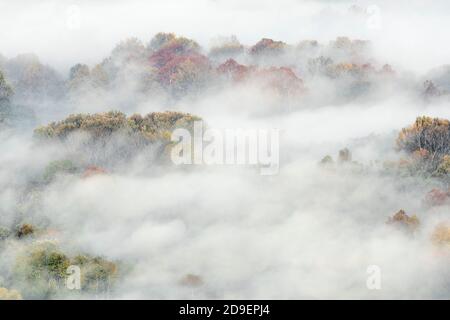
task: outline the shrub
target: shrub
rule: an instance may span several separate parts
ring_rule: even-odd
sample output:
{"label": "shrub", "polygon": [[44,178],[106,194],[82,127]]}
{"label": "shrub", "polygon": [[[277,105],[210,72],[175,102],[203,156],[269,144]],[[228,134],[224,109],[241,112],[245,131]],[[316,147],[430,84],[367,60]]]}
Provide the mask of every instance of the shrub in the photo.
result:
{"label": "shrub", "polygon": [[67,268],[70,264],[70,260],[64,253],[59,250],[55,244],[48,242],[43,243],[33,244],[29,247],[28,247],[23,255],[19,256],[16,265],[16,275],[27,281],[42,280],[47,282],[51,279],[61,280],[65,277]]}
{"label": "shrub", "polygon": [[395,226],[400,228],[410,233],[414,233],[418,228],[420,224],[419,220],[416,215],[411,216],[411,217],[406,214],[404,210],[399,210],[394,216],[389,218],[387,222],[387,224]]}
{"label": "shrub", "polygon": [[81,270],[81,286],[82,290],[93,291],[100,291],[107,290],[114,282],[118,276],[118,268],[116,264],[101,257],[92,257],[88,255],[78,255],[71,260],[71,264],[79,266]]}
{"label": "shrub", "polygon": [[35,227],[34,229],[33,225],[25,223],[17,227],[16,233],[16,237],[18,238],[22,238],[31,235],[35,232]]}
{"label": "shrub", "polygon": [[68,267],[72,265],[79,266],[81,271],[81,289],[84,293],[93,291],[98,292],[106,290],[113,284],[118,275],[118,268],[116,264],[101,257],[92,257],[88,255],[77,255],[72,258],[60,250],[56,244],[51,242],[41,242],[35,243],[26,248],[25,252],[18,256],[14,270],[14,276],[13,280],[24,286],[23,292],[26,298],[38,298],[49,297],[66,289],[65,283]]}
{"label": "shrub", "polygon": [[333,158],[329,155],[327,155],[323,158],[322,159],[319,164],[322,165],[326,166],[328,165],[332,165],[334,163]]}
{"label": "shrub", "polygon": [[193,274],[187,274],[181,279],[180,280],[180,284],[187,287],[199,287],[203,285],[204,284],[203,280],[200,276]]}

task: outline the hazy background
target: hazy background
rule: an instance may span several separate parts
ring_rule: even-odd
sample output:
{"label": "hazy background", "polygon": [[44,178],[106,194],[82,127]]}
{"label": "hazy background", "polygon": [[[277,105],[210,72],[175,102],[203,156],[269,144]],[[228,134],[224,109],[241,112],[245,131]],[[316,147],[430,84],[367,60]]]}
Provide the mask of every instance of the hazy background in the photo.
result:
{"label": "hazy background", "polygon": [[[261,177],[257,168],[233,167],[196,167],[159,170],[152,163],[130,162],[107,175],[84,179],[64,177],[45,187],[39,195],[37,208],[30,211],[40,218],[46,217],[59,233],[58,240],[65,249],[102,255],[131,266],[113,296],[120,298],[449,298],[448,256],[440,257],[428,239],[437,222],[448,218],[448,206],[431,209],[422,204],[423,196],[438,183],[417,178],[388,175],[382,170],[382,161],[400,159],[394,147],[398,130],[412,123],[417,116],[426,115],[450,118],[449,102],[427,103],[420,99],[421,82],[417,80],[418,92],[397,90],[361,101],[336,104],[332,101],[317,108],[303,105],[286,113],[283,103],[252,87],[234,87],[176,102],[169,106],[151,98],[137,103],[133,92],[122,91],[90,96],[85,101],[69,107],[63,103],[43,103],[38,112],[39,124],[53,118],[62,119],[73,111],[90,113],[118,109],[126,113],[176,110],[200,115],[212,128],[280,128],[280,171],[277,176]],[[135,36],[147,43],[156,32],[173,32],[196,40],[206,49],[216,36],[235,34],[242,43],[250,46],[265,36],[293,44],[305,39],[315,39],[325,43],[339,36],[371,40],[380,63],[390,63],[395,70],[412,71],[411,80],[432,68],[449,62],[450,50],[448,39],[450,2],[444,1],[360,1],[240,1],[236,0],[200,1],[34,1],[0,2],[0,53],[10,58],[20,53],[31,52],[66,76],[70,67],[77,63],[96,64],[106,57],[120,40]],[[2,222],[12,221],[17,202],[32,203],[20,187],[30,177],[39,175],[50,161],[65,158],[65,150],[47,149],[34,145],[31,127],[26,132],[0,132],[0,211]],[[423,225],[415,238],[385,226],[386,219],[400,209],[418,216]],[[348,146],[364,170],[346,166],[325,170],[317,164],[328,153],[336,159],[338,151]],[[382,272],[382,290],[372,291],[366,287],[368,265],[378,265]],[[202,277],[203,285],[194,289],[179,284],[187,273]],[[321,95],[321,83],[305,82],[312,90],[312,102]],[[0,258],[14,254],[17,247],[12,246]],[[0,267],[7,269],[10,263],[0,259]],[[404,74],[400,73],[398,82],[404,81]],[[272,113],[261,114],[262,109]]]}
{"label": "hazy background", "polygon": [[[46,63],[50,63],[62,72],[67,72],[69,67],[79,62],[93,64],[108,54],[117,42],[133,35],[146,42],[157,32],[173,32],[195,39],[205,46],[216,36],[235,34],[245,44],[253,44],[263,37],[267,37],[293,43],[303,39],[312,39],[327,41],[343,35],[353,38],[371,39],[377,50],[388,62],[397,66],[419,71],[423,71],[447,62],[446,58],[450,55],[448,36],[450,2],[443,0],[432,1],[407,0],[391,1],[318,1],[282,0],[274,2],[267,0],[196,0],[192,1],[158,0],[102,1],[98,0],[48,1],[17,0],[19,1],[0,1],[0,53],[10,57],[26,52],[34,52]],[[361,10],[348,10],[356,4]]]}

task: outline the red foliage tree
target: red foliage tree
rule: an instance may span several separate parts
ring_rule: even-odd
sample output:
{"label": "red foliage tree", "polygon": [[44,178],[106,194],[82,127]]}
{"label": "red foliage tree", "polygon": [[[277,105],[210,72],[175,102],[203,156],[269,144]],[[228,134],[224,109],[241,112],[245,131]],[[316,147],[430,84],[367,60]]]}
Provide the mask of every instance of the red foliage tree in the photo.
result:
{"label": "red foliage tree", "polygon": [[187,93],[188,89],[194,89],[205,84],[209,76],[212,69],[208,58],[199,53],[197,44],[190,40],[183,38],[176,38],[168,37],[165,42],[159,44],[159,49],[152,54],[149,59],[150,64],[157,69],[157,80],[165,87],[169,89],[176,95]]}
{"label": "red foliage tree", "polygon": [[264,87],[271,89],[275,91],[280,94],[285,94],[289,95],[294,94],[299,94],[304,92],[304,87],[302,79],[298,78],[294,72],[290,68],[284,67],[269,67],[271,68],[259,70],[255,74],[255,78],[260,81],[262,81]]}
{"label": "red foliage tree", "polygon": [[430,206],[440,206],[446,204],[448,201],[450,196],[450,192],[449,191],[445,191],[437,188],[435,188],[428,192],[425,198],[425,203],[429,205]]}
{"label": "red foliage tree", "polygon": [[303,81],[299,78],[296,75],[290,68],[284,67],[272,67],[264,69],[259,69],[254,66],[247,66],[237,63],[234,59],[229,59],[217,68],[217,73],[224,75],[230,79],[237,82],[244,81],[254,81],[260,84],[266,89],[272,90],[281,94],[295,94],[302,93],[304,89]]}
{"label": "red foliage tree", "polygon": [[243,80],[248,77],[253,68],[254,67],[249,67],[238,63],[233,59],[228,59],[226,62],[221,64],[217,69],[218,73],[227,77],[233,80],[234,81],[239,81]]}

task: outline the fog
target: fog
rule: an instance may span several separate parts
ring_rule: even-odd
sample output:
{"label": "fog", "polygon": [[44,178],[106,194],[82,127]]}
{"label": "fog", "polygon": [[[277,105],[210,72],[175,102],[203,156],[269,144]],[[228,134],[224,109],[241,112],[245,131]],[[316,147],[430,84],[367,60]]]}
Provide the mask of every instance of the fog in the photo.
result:
{"label": "fog", "polygon": [[[119,40],[133,36],[146,40],[159,31],[174,32],[196,40],[206,47],[216,36],[236,34],[244,44],[252,44],[264,37],[272,38],[294,43],[302,39],[332,40],[338,36],[345,35],[351,38],[370,39],[376,43],[376,48],[388,62],[403,67],[423,71],[446,63],[450,50],[447,39],[449,2],[444,0],[430,3],[421,0],[407,1],[317,1],[283,0],[276,3],[269,1],[251,1],[199,0],[187,3],[175,0],[163,1],[132,0],[128,1],[90,1],[84,0],[36,2],[29,0],[0,3],[2,17],[0,24],[0,46],[3,55],[12,56],[22,53],[34,52],[46,63],[50,63],[62,72],[67,72],[68,68],[78,62],[91,64],[105,57]],[[353,13],[348,10],[353,5],[360,7],[364,13]]]}
{"label": "fog", "polygon": [[[327,1],[192,1],[51,1],[37,2],[21,0],[0,5],[0,69],[15,89],[10,103],[18,110],[10,125],[0,128],[0,227],[12,229],[27,222],[40,231],[29,237],[0,236],[0,287],[17,290],[26,298],[192,299],[444,299],[450,298],[449,247],[440,248],[430,240],[437,225],[449,220],[449,204],[431,206],[424,201],[429,190],[449,187],[445,179],[390,170],[388,163],[397,163],[410,157],[395,144],[400,130],[422,115],[450,119],[448,74],[431,79],[430,70],[449,63],[448,18],[449,2],[436,1],[431,5],[421,1],[342,1],[337,4]],[[255,165],[175,165],[159,160],[161,144],[140,144],[119,134],[93,144],[83,132],[76,132],[61,140],[40,141],[34,129],[77,113],[97,113],[118,110],[129,116],[170,110],[198,115],[210,129],[279,129],[279,173],[265,177]],[[151,79],[143,85],[142,74],[153,74],[145,62],[127,63],[112,51],[120,41],[136,36],[146,46],[157,32],[172,32],[200,43],[200,54],[207,56],[215,70],[228,59],[213,57],[209,49],[234,34],[247,50],[232,57],[242,65],[253,65],[264,74],[272,66],[290,68],[303,83],[297,93],[272,90],[262,77],[234,83],[211,77],[199,88],[190,85],[182,95]],[[33,291],[31,279],[17,277],[21,254],[35,243],[55,242],[67,256],[84,253],[114,261],[118,267],[118,277],[106,294],[82,290],[79,296],[63,289],[51,294]],[[92,76],[95,66],[108,59],[118,68],[112,85],[96,87],[68,76],[72,66],[86,63]],[[15,57],[24,53],[33,53],[48,70],[42,78],[51,84],[39,86],[22,81]],[[329,57],[336,63],[355,63],[358,75],[363,64],[372,64],[362,81],[350,72],[331,76],[310,70],[310,58]],[[281,55],[253,56],[246,51],[264,37],[291,44]],[[420,227],[412,234],[386,223],[400,208],[420,219]],[[46,182],[44,177],[51,162],[69,159],[81,170],[58,175]],[[371,41],[367,48],[340,51],[333,42],[340,36]],[[370,266],[380,269],[380,288],[369,288]],[[442,94],[428,97],[423,81],[433,79]],[[303,40],[318,40],[319,49],[294,49]],[[83,170],[94,165],[107,173],[84,177]],[[352,159],[340,161],[338,152],[348,147]],[[333,157],[333,164],[319,164],[326,155]],[[388,63],[394,72],[382,68]]]}

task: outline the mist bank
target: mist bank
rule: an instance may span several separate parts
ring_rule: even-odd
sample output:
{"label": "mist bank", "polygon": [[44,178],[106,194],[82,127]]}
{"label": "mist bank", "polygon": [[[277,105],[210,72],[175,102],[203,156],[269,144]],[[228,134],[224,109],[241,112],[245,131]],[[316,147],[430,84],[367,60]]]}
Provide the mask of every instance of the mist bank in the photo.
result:
{"label": "mist bank", "polygon": [[[132,5],[79,1],[80,27],[68,31],[60,26],[65,17],[53,14],[67,7],[51,2],[23,9],[15,31],[1,38],[0,83],[0,298],[49,299],[65,298],[146,299],[447,299],[450,295],[449,207],[450,147],[449,71],[445,65],[446,44],[439,41],[443,2],[426,8],[419,22],[435,18],[435,37],[429,37],[429,24],[412,40],[419,23],[403,29],[404,18],[420,7],[418,1],[408,5],[379,2],[379,26],[373,20],[375,12],[364,3],[331,5],[328,1],[286,2],[274,14],[272,3],[205,1],[188,4],[131,1]],[[177,141],[172,140],[175,129],[193,130],[200,119],[205,130],[277,130],[277,174],[261,175],[260,166],[247,163],[229,165],[196,163],[177,165],[170,156]],[[44,20],[49,15],[57,18],[39,26],[29,42],[10,42],[31,32],[23,26]],[[6,16],[2,25],[17,16],[16,4],[2,4]],[[211,28],[185,27],[195,17],[198,26],[209,21]],[[79,288],[66,282],[80,271]],[[286,32],[288,22],[304,27],[297,32]],[[148,34],[148,30],[164,29],[184,32]],[[239,36],[219,36],[207,45],[206,40],[225,31]],[[60,45],[40,45],[42,39],[59,40]],[[234,24],[221,24],[231,19],[230,12],[237,13]],[[255,27],[243,29],[251,17]],[[405,44],[418,50],[405,51]],[[29,48],[38,54],[23,54]]]}

